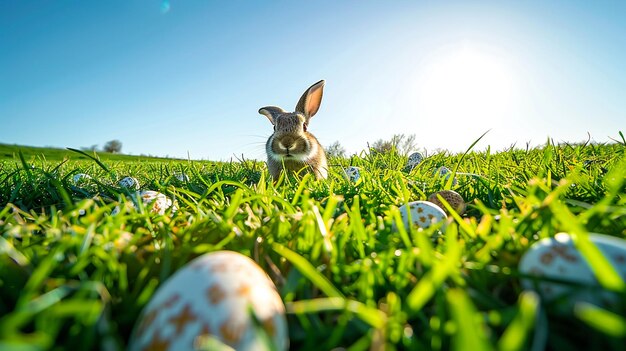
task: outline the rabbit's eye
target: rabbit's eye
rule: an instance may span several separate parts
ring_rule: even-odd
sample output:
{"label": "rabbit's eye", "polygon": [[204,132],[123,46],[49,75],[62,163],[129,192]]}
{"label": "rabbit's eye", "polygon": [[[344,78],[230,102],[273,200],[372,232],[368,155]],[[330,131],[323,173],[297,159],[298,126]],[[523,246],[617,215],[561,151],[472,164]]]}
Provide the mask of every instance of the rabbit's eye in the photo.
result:
{"label": "rabbit's eye", "polygon": [[303,125],[303,129],[306,133],[307,130],[307,126],[308,127],[307,123],[304,123]]}

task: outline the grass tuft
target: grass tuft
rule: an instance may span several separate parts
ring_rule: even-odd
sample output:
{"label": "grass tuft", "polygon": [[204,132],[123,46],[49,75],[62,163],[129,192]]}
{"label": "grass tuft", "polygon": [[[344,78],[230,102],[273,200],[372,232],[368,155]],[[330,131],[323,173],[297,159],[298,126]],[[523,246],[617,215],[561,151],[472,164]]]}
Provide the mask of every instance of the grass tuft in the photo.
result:
{"label": "grass tuft", "polygon": [[[602,233],[626,240],[626,141],[620,132],[621,140],[611,144],[557,144],[550,140],[543,147],[474,151],[475,142],[463,154],[434,153],[410,170],[405,167],[407,158],[396,153],[363,153],[346,158],[330,158],[329,179],[317,182],[310,174],[284,175],[274,183],[263,163],[244,159],[238,162],[175,160],[88,153],[78,150],[48,150],[0,146],[0,220],[0,349],[23,350],[95,349],[124,350],[136,319],[160,285],[192,259],[206,253],[227,248],[253,258],[275,283],[286,306],[291,350],[349,350],[482,350],[605,349],[624,350],[626,334],[626,291],[622,267],[614,267],[588,239],[589,233]],[[522,288],[518,262],[534,242],[568,231],[602,285],[593,291],[614,290],[616,299],[604,307],[579,303],[567,311]],[[469,203],[465,215],[452,214],[445,226],[422,229],[404,227],[398,208],[410,201],[425,200],[433,192],[451,188]],[[134,191],[120,187],[118,181],[128,175],[139,180],[141,190],[156,190],[176,201],[177,209],[158,214],[133,201]],[[342,167],[359,166],[361,178],[355,182],[348,181]],[[76,183],[72,178],[79,172],[92,178]],[[440,166],[452,170],[450,176],[437,174]]]}

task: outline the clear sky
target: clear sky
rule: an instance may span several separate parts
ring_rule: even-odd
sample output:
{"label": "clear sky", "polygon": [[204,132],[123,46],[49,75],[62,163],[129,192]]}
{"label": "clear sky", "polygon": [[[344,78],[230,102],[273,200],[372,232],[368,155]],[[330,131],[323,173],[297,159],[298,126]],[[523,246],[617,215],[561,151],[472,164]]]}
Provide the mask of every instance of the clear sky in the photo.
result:
{"label": "clear sky", "polygon": [[263,106],[275,104],[291,111],[305,89],[320,79],[326,79],[324,99],[309,128],[325,146],[337,140],[351,153],[358,152],[377,139],[388,139],[395,133],[415,134],[420,149],[462,151],[484,132],[491,130],[475,149],[504,149],[511,145],[542,144],[550,137],[557,141],[583,141],[589,132],[595,141],[604,142],[626,130],[626,1],[423,1],[323,0],[310,1],[124,0],[96,1],[67,0],[63,1],[0,1],[0,143],[80,148],[119,139],[125,153],[228,161],[233,155],[264,159],[264,142],[273,130],[267,119],[256,111]]}

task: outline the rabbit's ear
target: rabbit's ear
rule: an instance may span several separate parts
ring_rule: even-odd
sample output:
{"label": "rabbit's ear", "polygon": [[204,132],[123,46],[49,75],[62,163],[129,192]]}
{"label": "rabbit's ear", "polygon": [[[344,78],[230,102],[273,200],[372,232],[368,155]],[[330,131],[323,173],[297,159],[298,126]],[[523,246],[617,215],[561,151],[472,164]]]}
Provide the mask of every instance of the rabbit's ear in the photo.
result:
{"label": "rabbit's ear", "polygon": [[325,81],[321,80],[313,85],[304,92],[298,103],[296,107],[296,112],[303,113],[307,119],[307,120],[312,117],[316,114],[320,106],[322,98]]}
{"label": "rabbit's ear", "polygon": [[285,112],[282,108],[274,106],[267,106],[260,109],[259,108],[259,113],[266,116],[272,124],[276,124],[275,123],[274,121],[277,115],[285,113]]}

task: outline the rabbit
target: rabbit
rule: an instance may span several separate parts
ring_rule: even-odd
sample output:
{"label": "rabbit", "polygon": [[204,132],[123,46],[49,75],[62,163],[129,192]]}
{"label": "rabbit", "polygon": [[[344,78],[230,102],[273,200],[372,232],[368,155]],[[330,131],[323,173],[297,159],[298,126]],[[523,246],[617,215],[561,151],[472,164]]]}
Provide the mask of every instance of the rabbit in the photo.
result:
{"label": "rabbit", "polygon": [[321,103],[325,81],[321,80],[307,89],[298,102],[294,112],[286,112],[282,108],[274,106],[267,106],[259,109],[259,113],[267,117],[274,126],[274,132],[266,142],[267,164],[271,175],[275,180],[280,176],[281,170],[296,171],[306,168],[314,173],[317,179],[326,179],[328,171],[327,158],[324,150],[314,135],[308,132],[308,127],[310,120],[317,112]]}

